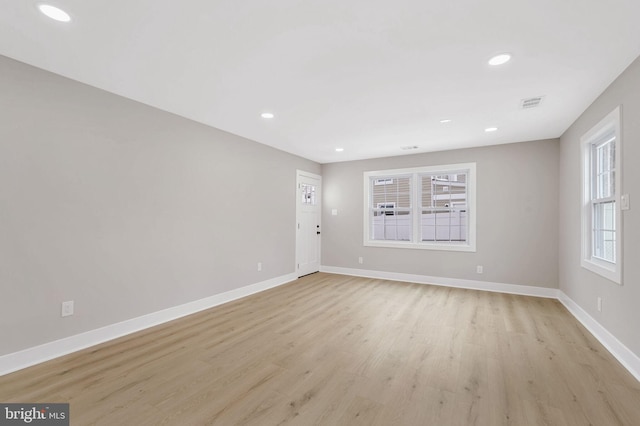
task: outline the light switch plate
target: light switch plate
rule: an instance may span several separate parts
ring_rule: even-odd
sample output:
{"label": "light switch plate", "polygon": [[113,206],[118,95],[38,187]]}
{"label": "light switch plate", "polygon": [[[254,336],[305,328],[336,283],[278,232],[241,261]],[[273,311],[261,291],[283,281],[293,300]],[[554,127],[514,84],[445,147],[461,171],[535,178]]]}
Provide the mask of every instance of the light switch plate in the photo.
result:
{"label": "light switch plate", "polygon": [[621,210],[630,210],[630,203],[629,194],[625,194],[621,195]]}

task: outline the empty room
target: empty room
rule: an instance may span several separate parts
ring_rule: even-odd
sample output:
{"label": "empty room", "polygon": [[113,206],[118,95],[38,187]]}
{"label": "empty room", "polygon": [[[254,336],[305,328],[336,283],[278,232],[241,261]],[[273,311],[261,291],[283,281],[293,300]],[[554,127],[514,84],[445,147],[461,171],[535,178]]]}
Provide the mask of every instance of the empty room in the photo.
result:
{"label": "empty room", "polygon": [[640,425],[640,192],[640,48],[640,4],[637,0],[540,2],[536,1],[300,1],[262,2],[135,0],[127,1],[0,1],[0,425],[567,425]]}

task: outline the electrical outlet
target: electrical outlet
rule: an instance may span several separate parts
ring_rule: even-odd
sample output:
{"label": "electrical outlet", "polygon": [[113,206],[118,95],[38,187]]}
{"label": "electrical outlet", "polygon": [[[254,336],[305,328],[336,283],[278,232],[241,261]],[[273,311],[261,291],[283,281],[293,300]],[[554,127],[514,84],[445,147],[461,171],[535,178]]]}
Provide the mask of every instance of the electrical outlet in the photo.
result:
{"label": "electrical outlet", "polygon": [[61,312],[61,316],[63,317],[70,316],[74,314],[74,301],[64,301],[66,302],[62,302]]}
{"label": "electrical outlet", "polygon": [[361,264],[363,264],[363,257],[359,257],[358,259],[358,263]]}
{"label": "electrical outlet", "polygon": [[481,265],[477,265],[476,270],[477,273],[479,274],[483,274],[483,266]]}
{"label": "electrical outlet", "polygon": [[257,269],[258,271],[262,271],[262,262],[258,262],[257,265]]}
{"label": "electrical outlet", "polygon": [[601,312],[602,310],[602,299],[601,297],[597,297],[597,308],[598,312]]}

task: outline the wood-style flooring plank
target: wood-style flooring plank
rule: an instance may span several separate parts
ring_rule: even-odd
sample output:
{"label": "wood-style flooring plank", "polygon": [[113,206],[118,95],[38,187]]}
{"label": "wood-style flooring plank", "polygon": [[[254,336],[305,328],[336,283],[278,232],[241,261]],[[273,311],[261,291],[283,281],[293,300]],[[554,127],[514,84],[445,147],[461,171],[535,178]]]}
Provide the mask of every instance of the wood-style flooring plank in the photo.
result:
{"label": "wood-style flooring plank", "polygon": [[640,425],[640,384],[557,300],[318,273],[294,282],[74,353],[0,378],[0,402],[70,402],[72,425],[416,425]]}

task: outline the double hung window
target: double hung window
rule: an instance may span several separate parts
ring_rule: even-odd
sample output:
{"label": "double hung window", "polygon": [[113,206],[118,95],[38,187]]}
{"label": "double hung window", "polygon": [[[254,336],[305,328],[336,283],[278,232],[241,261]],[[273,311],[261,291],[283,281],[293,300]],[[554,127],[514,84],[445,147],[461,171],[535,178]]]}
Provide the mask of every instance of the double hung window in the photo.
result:
{"label": "double hung window", "polygon": [[621,283],[621,269],[620,265],[621,255],[620,171],[620,113],[619,107],[581,138],[583,161],[582,179],[583,191],[582,228],[582,266],[617,283]]}

